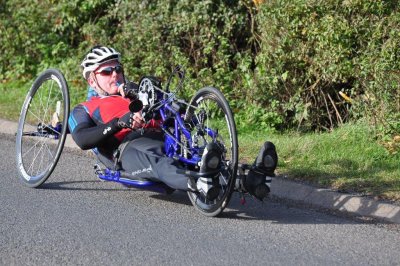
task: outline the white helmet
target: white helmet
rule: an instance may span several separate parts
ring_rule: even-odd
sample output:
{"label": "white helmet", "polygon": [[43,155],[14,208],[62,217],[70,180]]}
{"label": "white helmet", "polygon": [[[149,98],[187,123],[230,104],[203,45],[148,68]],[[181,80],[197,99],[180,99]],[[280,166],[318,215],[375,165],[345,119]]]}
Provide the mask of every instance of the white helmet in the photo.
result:
{"label": "white helmet", "polygon": [[121,56],[119,52],[118,52],[114,49],[110,47],[100,46],[94,46],[90,51],[82,62],[81,65],[83,69],[82,73],[85,79],[88,79],[90,73],[96,69],[102,64],[113,60],[118,60],[116,61],[120,62]]}

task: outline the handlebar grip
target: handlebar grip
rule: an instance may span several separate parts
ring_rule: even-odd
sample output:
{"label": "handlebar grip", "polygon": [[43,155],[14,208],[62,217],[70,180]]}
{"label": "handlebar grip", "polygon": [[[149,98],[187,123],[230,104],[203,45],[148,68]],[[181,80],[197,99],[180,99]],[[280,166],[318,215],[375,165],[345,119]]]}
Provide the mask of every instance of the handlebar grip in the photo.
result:
{"label": "handlebar grip", "polygon": [[137,84],[133,82],[127,82],[125,85],[124,83],[123,90],[126,98],[128,98],[133,101],[133,100],[138,99],[138,94],[139,88]]}
{"label": "handlebar grip", "polygon": [[134,99],[136,100],[132,100],[129,105],[129,110],[134,113],[139,111],[142,110],[143,106],[142,100],[141,102],[139,99]]}
{"label": "handlebar grip", "polygon": [[143,104],[141,100],[139,100],[138,92],[139,88],[137,84],[133,82],[127,82],[124,86],[123,88],[124,92],[126,98],[130,99],[131,101],[129,105],[129,110],[134,113],[139,111],[142,110],[143,106]]}

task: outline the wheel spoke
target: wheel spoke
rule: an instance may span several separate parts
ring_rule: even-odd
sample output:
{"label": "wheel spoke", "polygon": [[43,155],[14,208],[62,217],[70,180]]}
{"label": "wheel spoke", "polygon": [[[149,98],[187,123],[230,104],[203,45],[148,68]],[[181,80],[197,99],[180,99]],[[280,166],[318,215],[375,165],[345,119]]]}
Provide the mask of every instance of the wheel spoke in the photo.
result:
{"label": "wheel spoke", "polygon": [[[37,171],[41,171],[42,167],[45,157],[47,157],[46,154],[47,154],[46,151],[45,151],[41,152],[41,158],[40,163],[38,168],[39,170]],[[45,138],[43,138],[41,148],[41,150],[44,150],[42,149],[48,150],[47,142]],[[47,161],[47,158],[46,159]]]}
{"label": "wheel spoke", "polygon": [[[51,116],[49,113],[49,108],[58,101],[61,95],[59,91],[53,98],[50,98],[53,91],[53,85],[55,81],[51,80],[51,84],[47,98],[46,105],[46,107],[43,102],[43,97],[41,92],[38,92],[39,99],[39,103],[35,102],[31,103],[32,108],[28,109],[28,113],[30,114],[38,120],[38,123],[40,123],[44,125],[49,125],[51,120],[50,118]],[[53,132],[55,134],[60,135],[60,133],[49,126],[49,127],[46,127]],[[43,118],[42,115],[42,111],[43,113]],[[36,107],[39,106],[39,108]],[[30,110],[33,109],[35,110]],[[48,121],[50,122],[45,122]]]}
{"label": "wheel spoke", "polygon": [[[69,99],[68,88],[65,80],[62,74],[58,70],[50,69],[43,72],[35,81],[32,86],[24,103],[22,110],[17,133],[17,139],[16,144],[18,169],[21,175],[21,179],[29,186],[36,187],[43,183],[49,176],[53,170],[58,160],[64,146],[66,130],[67,120],[69,113]],[[62,131],[57,131],[54,127],[56,122],[62,123]],[[57,111],[58,120],[52,118]],[[63,109],[58,108],[60,102]],[[63,112],[58,111],[59,109]]]}
{"label": "wheel spoke", "polygon": [[[47,105],[46,105],[44,118],[46,119],[48,114],[49,104],[50,98],[53,87],[54,81],[52,80],[51,79],[50,86],[51,84],[47,99]],[[49,121],[51,120],[50,118]]]}
{"label": "wheel spoke", "polygon": [[[41,124],[46,126],[46,123],[42,120],[29,110],[27,111],[30,113],[38,119]],[[47,126],[46,128],[52,131],[54,134],[61,135],[61,133],[57,131],[50,126]]]}
{"label": "wheel spoke", "polygon": [[236,175],[231,173],[236,172],[238,152],[236,131],[235,131],[233,115],[225,99],[217,89],[209,87],[201,90],[193,97],[189,105],[190,107],[187,113],[186,121],[193,121],[191,116],[195,118],[199,124],[198,128],[202,129],[203,134],[196,134],[200,141],[204,141],[204,145],[210,142],[214,142],[223,147],[224,151],[222,156],[223,164],[223,169],[217,178],[218,182],[218,186],[220,190],[218,196],[213,200],[206,199],[202,194],[188,193],[190,199],[194,206],[202,213],[208,216],[216,216],[225,208],[233,191]]}
{"label": "wheel spoke", "polygon": [[31,150],[37,146],[37,144],[42,140],[39,139],[32,147],[23,153],[21,157],[24,158],[26,154],[28,154]]}
{"label": "wheel spoke", "polygon": [[[36,150],[37,145],[35,143],[35,147],[33,151],[34,153],[33,160],[32,160],[30,165],[27,171],[28,174],[32,168],[33,170],[34,168],[35,162],[39,153],[39,152],[36,152],[37,148]],[[38,143],[41,141],[37,142]],[[40,149],[38,150],[40,151]]]}
{"label": "wheel spoke", "polygon": [[32,110],[28,110],[28,112],[34,116],[35,117],[36,117],[40,124],[41,122],[44,126],[45,124],[45,122],[31,111]]}

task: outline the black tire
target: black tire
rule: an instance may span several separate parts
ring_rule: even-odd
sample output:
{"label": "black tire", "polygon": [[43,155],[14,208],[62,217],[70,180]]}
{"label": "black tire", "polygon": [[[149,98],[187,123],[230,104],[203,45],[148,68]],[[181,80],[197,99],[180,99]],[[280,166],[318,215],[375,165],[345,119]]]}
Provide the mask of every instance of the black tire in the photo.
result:
{"label": "black tire", "polygon": [[[205,87],[196,93],[191,100],[190,105],[185,114],[185,121],[192,121],[194,116],[197,122],[205,126],[214,130],[218,129],[218,136],[217,140],[213,140],[211,137],[206,135],[206,142],[217,141],[221,144],[225,147],[223,170],[219,176],[220,191],[218,196],[215,200],[209,201],[199,193],[189,191],[188,195],[192,203],[198,211],[207,216],[216,216],[220,214],[228,204],[234,188],[237,173],[238,161],[238,146],[236,126],[232,112],[227,101],[223,95],[218,89],[211,87]],[[200,116],[204,118],[202,121],[198,121]]]}
{"label": "black tire", "polygon": [[37,187],[44,183],[54,170],[64,146],[67,133],[67,123],[69,115],[69,96],[68,87],[64,77],[60,71],[55,69],[48,69],[40,74],[34,82],[27,95],[21,110],[17,132],[16,141],[16,156],[17,166],[20,176],[20,180],[29,187]]}

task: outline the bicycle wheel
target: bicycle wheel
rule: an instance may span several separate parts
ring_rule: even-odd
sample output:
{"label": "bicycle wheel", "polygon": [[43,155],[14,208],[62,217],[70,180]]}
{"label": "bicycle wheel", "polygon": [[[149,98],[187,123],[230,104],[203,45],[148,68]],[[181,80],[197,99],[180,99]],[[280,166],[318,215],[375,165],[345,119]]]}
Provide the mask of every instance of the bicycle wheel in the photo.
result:
{"label": "bicycle wheel", "polygon": [[55,69],[48,69],[40,74],[33,84],[27,95],[21,110],[17,132],[16,141],[16,154],[17,168],[23,183],[30,187],[38,187],[50,176],[56,165],[63,149],[67,132],[67,124],[69,113],[69,96],[68,87],[64,77],[61,72]]}
{"label": "bicycle wheel", "polygon": [[188,195],[192,203],[198,211],[207,216],[215,216],[221,213],[228,204],[233,191],[237,173],[238,159],[238,148],[237,133],[234,118],[231,110],[224,96],[218,89],[211,87],[205,87],[197,92],[191,100],[189,107],[186,112],[185,117],[185,121],[195,121],[196,128],[201,127],[203,132],[208,132],[196,140],[199,147],[204,146],[208,143],[213,142],[218,142],[225,150],[223,154],[223,165],[219,177],[219,184],[220,188],[218,197],[213,200],[208,200],[199,193],[189,191]]}

